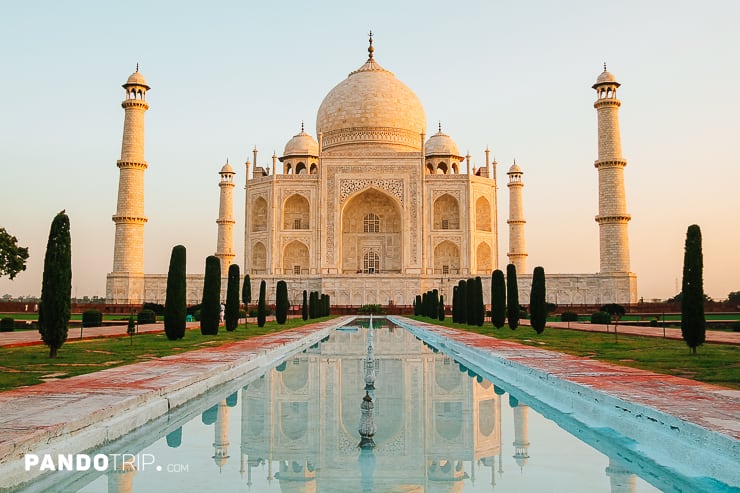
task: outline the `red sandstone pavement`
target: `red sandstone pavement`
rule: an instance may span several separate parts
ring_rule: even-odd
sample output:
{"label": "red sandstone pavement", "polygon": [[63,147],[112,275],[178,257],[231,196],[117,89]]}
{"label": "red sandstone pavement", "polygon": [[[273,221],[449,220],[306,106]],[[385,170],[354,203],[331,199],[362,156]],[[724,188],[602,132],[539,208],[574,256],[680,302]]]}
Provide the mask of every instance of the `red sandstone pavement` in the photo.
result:
{"label": "red sandstone pavement", "polygon": [[411,323],[469,346],[489,351],[496,356],[539,370],[560,379],[568,381],[664,412],[683,420],[740,440],[740,391],[730,389],[683,378],[646,371],[522,345],[477,334],[406,319]]}
{"label": "red sandstone pavement", "polygon": [[[119,337],[127,335],[127,324],[109,326],[84,328],[80,339],[80,328],[69,328],[67,342],[83,339],[83,340],[104,337]],[[20,330],[11,332],[0,332],[0,347],[13,347],[43,344],[40,334],[37,330]],[[137,333],[155,333],[164,331],[164,323],[157,323],[155,324],[143,324],[137,326]],[[199,327],[199,322],[188,322],[186,325],[188,329]],[[256,323],[256,319],[251,318],[248,323]],[[273,317],[267,317],[267,321],[275,318]]]}
{"label": "red sandstone pavement", "polygon": [[38,444],[52,443],[62,437],[83,431],[94,424],[120,416],[124,412],[144,406],[164,407],[163,412],[167,410],[168,403],[160,397],[166,395],[174,401],[184,396],[176,391],[195,387],[204,393],[213,382],[213,377],[225,375],[236,367],[270,350],[293,343],[328,327],[342,325],[348,317],[334,319],[215,347],[202,349],[46,383],[0,392],[0,463],[20,457]]}

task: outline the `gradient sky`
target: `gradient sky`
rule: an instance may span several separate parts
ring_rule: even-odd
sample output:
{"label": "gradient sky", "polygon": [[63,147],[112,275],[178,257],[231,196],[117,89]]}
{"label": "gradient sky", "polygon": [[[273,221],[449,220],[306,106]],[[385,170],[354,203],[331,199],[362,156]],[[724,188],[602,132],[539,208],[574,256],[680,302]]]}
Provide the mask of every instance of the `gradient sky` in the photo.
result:
{"label": "gradient sky", "polygon": [[[326,93],[366,60],[367,31],[373,29],[376,60],[417,93],[426,111],[429,134],[436,132],[437,121],[478,166],[483,164],[486,145],[497,158],[500,179],[514,160],[523,168],[528,268],[541,265],[550,273],[590,273],[598,271],[596,138],[595,81],[605,62],[620,83],[620,113],[627,193],[632,269],[638,276],[638,295],[646,299],[670,297],[679,290],[686,228],[699,223],[703,234],[705,292],[717,300],[740,288],[740,150],[740,93],[737,89],[740,5],[738,1],[510,2],[488,0],[465,2],[433,1],[316,2],[174,1],[143,2],[53,1],[6,2],[0,9],[1,88],[4,99],[0,117],[0,224],[31,250],[27,270],[12,280],[0,278],[0,294],[39,295],[48,230],[55,214],[65,208],[72,224],[73,296],[105,295],[105,274],[111,271],[118,174],[123,118],[121,86],[138,63],[151,88],[146,119],[146,273],[166,273],[171,247],[183,243],[188,249],[188,272],[199,273],[216,246],[219,170],[228,157],[237,172],[237,183],[244,184],[244,162],[256,144],[261,165],[268,165],[305,120],[306,130],[315,136],[315,114]],[[508,193],[502,178],[499,192],[500,265],[506,265]],[[235,189],[237,263],[243,263],[244,189]]]}

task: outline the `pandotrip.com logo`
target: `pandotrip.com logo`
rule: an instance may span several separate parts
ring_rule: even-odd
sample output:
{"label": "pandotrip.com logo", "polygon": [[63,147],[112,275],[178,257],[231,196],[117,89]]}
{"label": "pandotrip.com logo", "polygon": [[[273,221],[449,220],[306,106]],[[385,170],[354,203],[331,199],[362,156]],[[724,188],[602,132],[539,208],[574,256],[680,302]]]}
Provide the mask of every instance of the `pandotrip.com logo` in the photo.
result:
{"label": "pandotrip.com logo", "polygon": [[64,471],[83,472],[92,470],[102,472],[137,470],[142,472],[147,471],[188,472],[189,464],[172,463],[162,464],[157,462],[155,455],[146,453],[138,454],[123,453],[117,454],[43,454],[39,455],[30,453],[24,455],[24,465],[25,471],[49,472],[54,471]]}

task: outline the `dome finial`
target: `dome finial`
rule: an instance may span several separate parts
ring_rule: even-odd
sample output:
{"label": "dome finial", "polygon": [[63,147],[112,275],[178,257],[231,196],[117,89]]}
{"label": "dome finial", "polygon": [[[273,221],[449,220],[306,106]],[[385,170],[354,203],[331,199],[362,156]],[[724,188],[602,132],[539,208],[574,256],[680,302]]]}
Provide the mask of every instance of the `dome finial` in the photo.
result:
{"label": "dome finial", "polygon": [[373,42],[373,34],[371,30],[369,32],[369,48],[368,46],[369,59],[373,59],[373,55],[374,49],[372,44]]}
{"label": "dome finial", "polygon": [[438,130],[441,134],[442,131],[441,126],[441,121],[438,121]]}
{"label": "dome finial", "polygon": [[138,74],[139,68],[139,64],[137,61],[136,67],[136,71]]}
{"label": "dome finial", "polygon": [[301,124],[301,133],[305,132],[304,131],[304,122],[302,119]]}
{"label": "dome finial", "polygon": [[603,63],[604,71],[605,73],[607,70],[606,62]]}

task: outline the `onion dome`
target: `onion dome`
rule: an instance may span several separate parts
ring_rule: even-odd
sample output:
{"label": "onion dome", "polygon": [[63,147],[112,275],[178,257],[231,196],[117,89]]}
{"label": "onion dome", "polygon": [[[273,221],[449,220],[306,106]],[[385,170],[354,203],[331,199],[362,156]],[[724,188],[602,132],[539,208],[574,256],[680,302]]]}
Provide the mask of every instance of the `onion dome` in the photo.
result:
{"label": "onion dome", "polygon": [[361,67],[349,74],[347,78],[332,89],[323,100],[317,113],[316,130],[322,134],[322,150],[337,146],[360,144],[382,145],[401,150],[420,150],[420,135],[426,128],[426,116],[421,102],[412,90],[374,60],[371,37],[368,60]]}
{"label": "onion dome", "polygon": [[510,167],[508,172],[506,173],[509,174],[523,174],[523,172],[521,168],[514,162],[512,166]]}
{"label": "onion dome", "polygon": [[225,174],[229,173],[233,174],[235,173],[233,169],[229,163],[228,162],[224,165],[219,173],[221,174]]}
{"label": "onion dome", "polygon": [[442,132],[440,126],[439,131],[428,139],[425,145],[425,156],[453,156],[462,160],[465,156],[461,156],[458,147],[452,138],[448,135]]}
{"label": "onion dome", "polygon": [[285,146],[281,162],[283,158],[294,156],[311,156],[318,157],[318,143],[311,135],[305,132],[302,123],[301,128],[301,132],[295,135],[289,140]]}

